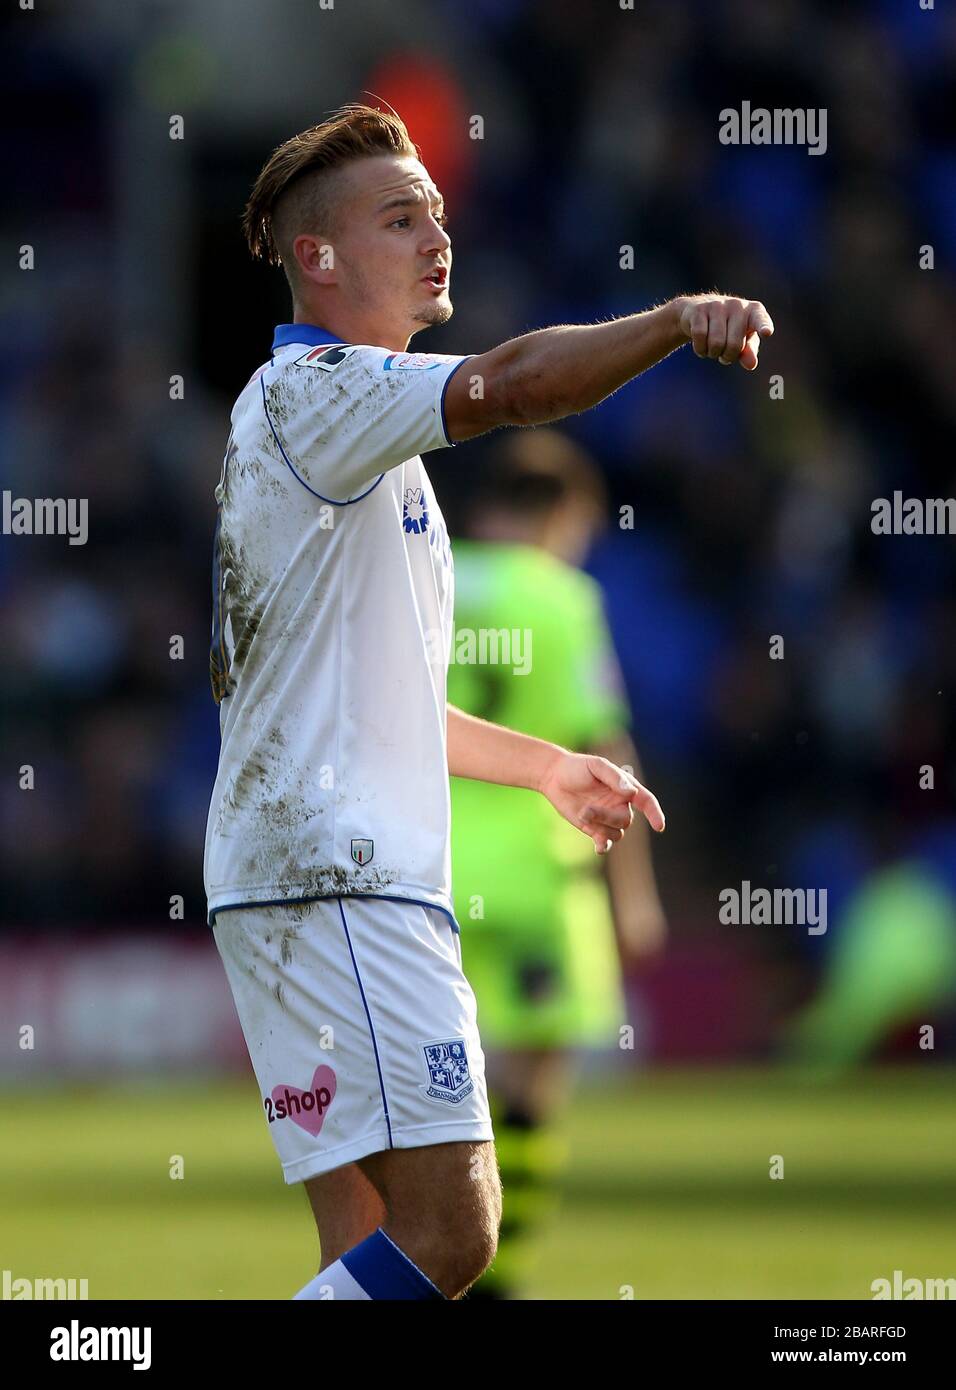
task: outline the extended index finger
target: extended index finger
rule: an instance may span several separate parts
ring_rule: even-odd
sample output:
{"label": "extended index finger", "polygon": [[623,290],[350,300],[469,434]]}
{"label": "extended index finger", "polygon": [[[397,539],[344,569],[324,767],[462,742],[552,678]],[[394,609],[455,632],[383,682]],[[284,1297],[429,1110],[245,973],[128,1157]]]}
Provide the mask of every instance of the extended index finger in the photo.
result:
{"label": "extended index finger", "polygon": [[657,799],[649,789],[638,783],[629,796],[631,803],[641,811],[651,828],[661,833],[665,828],[665,818],[661,807]]}
{"label": "extended index finger", "polygon": [[602,758],[590,758],[588,764],[592,774],[599,780],[619,793],[629,802],[640,810],[655,831],[663,831],[665,827],[665,818],[656,797],[626,770]]}

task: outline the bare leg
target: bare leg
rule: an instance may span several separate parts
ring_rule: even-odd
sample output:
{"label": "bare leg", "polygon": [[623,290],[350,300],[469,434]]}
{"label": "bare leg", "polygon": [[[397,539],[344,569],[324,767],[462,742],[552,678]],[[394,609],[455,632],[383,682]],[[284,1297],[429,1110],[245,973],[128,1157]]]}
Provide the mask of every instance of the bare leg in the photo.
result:
{"label": "bare leg", "polygon": [[368,1236],[386,1220],[385,1207],[379,1194],[355,1162],[308,1180],[304,1183],[318,1228],[321,1258],[319,1273]]}
{"label": "bare leg", "polygon": [[459,1297],[481,1274],[494,1256],[501,1213],[500,1185],[493,1143],[471,1141],[386,1151],[359,1160],[359,1166],[383,1198],[386,1211],[385,1232],[450,1300]]}

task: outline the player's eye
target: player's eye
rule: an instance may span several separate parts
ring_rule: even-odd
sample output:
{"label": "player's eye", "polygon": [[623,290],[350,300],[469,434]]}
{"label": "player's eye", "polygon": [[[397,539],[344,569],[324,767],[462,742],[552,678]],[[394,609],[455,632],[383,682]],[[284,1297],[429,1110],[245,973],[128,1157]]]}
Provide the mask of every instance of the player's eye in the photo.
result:
{"label": "player's eye", "polygon": [[403,223],[410,225],[410,218],[407,216],[403,216],[388,224],[393,227]]}
{"label": "player's eye", "polygon": [[446,212],[443,211],[435,217],[436,222],[444,229],[447,229],[449,222],[449,218]]}

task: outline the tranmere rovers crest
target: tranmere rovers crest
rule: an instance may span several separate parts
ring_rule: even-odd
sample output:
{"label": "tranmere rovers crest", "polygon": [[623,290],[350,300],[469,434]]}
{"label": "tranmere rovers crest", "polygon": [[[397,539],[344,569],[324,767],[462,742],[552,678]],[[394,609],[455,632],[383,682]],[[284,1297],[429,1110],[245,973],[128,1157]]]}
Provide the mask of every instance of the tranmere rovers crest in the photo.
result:
{"label": "tranmere rovers crest", "polygon": [[374,840],[363,838],[352,838],[351,843],[351,857],[359,866],[364,866],[372,860],[374,852]]}
{"label": "tranmere rovers crest", "polygon": [[433,1099],[455,1105],[459,1104],[474,1091],[474,1084],[471,1078],[464,1040],[457,1039],[429,1042],[422,1045],[429,1082],[420,1088],[426,1095]]}

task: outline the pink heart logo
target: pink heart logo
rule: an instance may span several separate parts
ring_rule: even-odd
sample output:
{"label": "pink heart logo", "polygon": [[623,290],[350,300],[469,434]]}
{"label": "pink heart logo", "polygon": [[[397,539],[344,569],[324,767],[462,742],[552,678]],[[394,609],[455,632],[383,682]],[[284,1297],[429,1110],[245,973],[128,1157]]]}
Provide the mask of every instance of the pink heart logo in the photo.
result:
{"label": "pink heart logo", "polygon": [[315,1069],[310,1090],[303,1091],[294,1086],[275,1086],[271,1093],[276,1118],[289,1118],[315,1138],[320,1133],[337,1088],[336,1076],[332,1068],[322,1063]]}

